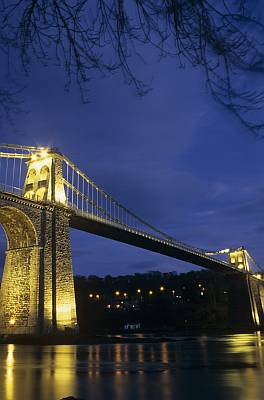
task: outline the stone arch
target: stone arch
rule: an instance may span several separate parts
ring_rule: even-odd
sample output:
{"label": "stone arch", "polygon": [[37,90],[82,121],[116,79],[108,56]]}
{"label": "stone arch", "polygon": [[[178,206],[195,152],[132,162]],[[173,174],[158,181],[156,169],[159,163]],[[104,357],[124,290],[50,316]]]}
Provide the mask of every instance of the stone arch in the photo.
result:
{"label": "stone arch", "polygon": [[7,248],[7,239],[6,234],[4,230],[2,225],[0,223],[0,265],[1,269],[0,274],[0,283],[1,281],[2,275],[2,271],[4,267],[5,257],[6,252]]}
{"label": "stone arch", "polygon": [[38,290],[39,282],[38,278],[39,272],[39,253],[38,238],[36,230],[30,218],[22,210],[9,206],[0,207],[0,223],[4,230],[7,240],[7,247],[4,270],[1,284],[0,299],[0,329],[1,333],[12,333],[14,332],[24,334],[30,333],[36,329],[38,312]]}
{"label": "stone arch", "polygon": [[0,225],[3,229],[7,238],[4,269],[0,292],[0,334],[43,334],[50,333],[54,330],[61,331],[70,329],[75,331],[77,327],[76,314],[69,231],[69,216],[62,207],[53,207],[49,204],[38,204],[22,197],[20,199],[16,196],[0,193]]}
{"label": "stone arch", "polygon": [[36,176],[36,170],[33,168],[31,168],[28,172],[27,180],[27,184],[34,184]]}
{"label": "stone arch", "polygon": [[6,235],[7,241],[7,250],[18,249],[32,246],[37,245],[37,236],[36,231],[33,224],[30,219],[25,213],[20,210],[13,207],[6,206],[8,207],[0,207],[0,223],[2,226]]}
{"label": "stone arch", "polygon": [[37,176],[37,173],[35,169],[34,168],[30,168],[32,169],[29,169],[26,180],[26,183],[24,189],[24,197],[33,199],[34,197],[34,189]]}
{"label": "stone arch", "polygon": [[49,175],[49,167],[46,165],[42,166],[42,167],[40,171],[40,180],[43,181],[48,179]]}
{"label": "stone arch", "polygon": [[50,168],[46,165],[45,165],[41,167],[39,174],[39,179],[37,185],[36,195],[35,196],[36,200],[40,201],[47,200],[47,194],[49,183]]}

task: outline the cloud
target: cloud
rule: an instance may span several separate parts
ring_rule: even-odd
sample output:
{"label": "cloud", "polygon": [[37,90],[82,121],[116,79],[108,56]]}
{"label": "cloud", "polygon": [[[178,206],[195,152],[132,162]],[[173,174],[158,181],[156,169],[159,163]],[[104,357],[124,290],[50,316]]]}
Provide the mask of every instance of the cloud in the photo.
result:
{"label": "cloud", "polygon": [[89,256],[94,254],[94,252],[90,250],[82,249],[73,249],[72,252],[72,256],[75,257],[84,257]]}
{"label": "cloud", "polygon": [[257,217],[263,216],[264,210],[264,198],[261,199],[253,200],[249,202],[242,204],[238,204],[238,205],[225,208],[222,212],[229,217],[234,218],[241,217],[246,218],[250,217],[252,220],[256,218]]}
{"label": "cloud", "polygon": [[216,214],[216,210],[203,210],[205,211],[196,212],[195,211],[194,216],[201,218],[203,218],[214,215]]}

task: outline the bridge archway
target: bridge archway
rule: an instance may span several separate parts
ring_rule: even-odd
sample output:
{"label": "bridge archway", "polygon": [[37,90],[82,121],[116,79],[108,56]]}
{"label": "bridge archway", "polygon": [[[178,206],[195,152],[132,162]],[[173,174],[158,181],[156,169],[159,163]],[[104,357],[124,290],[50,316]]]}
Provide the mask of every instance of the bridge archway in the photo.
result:
{"label": "bridge archway", "polygon": [[1,313],[0,320],[0,328],[2,333],[11,333],[15,330],[18,333],[29,333],[37,323],[36,309],[38,296],[38,280],[39,256],[39,251],[37,234],[34,225],[28,216],[23,212],[15,207],[4,206],[0,208],[0,223],[5,233],[7,242],[4,268],[1,285],[0,300]]}
{"label": "bridge archway", "polygon": [[0,283],[2,279],[2,274],[4,267],[5,258],[7,247],[7,241],[6,234],[1,224],[0,225]]}
{"label": "bridge archway", "polygon": [[7,241],[7,251],[14,249],[19,249],[32,246],[37,245],[37,234],[32,222],[26,214],[20,210],[16,208],[10,207],[0,207],[0,223],[6,235]]}

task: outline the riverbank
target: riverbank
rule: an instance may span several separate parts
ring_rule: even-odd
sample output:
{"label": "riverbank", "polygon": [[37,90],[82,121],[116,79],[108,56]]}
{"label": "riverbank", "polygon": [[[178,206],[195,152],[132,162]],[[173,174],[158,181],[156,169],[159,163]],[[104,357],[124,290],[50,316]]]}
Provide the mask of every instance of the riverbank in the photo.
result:
{"label": "riverbank", "polygon": [[79,345],[86,345],[128,343],[148,343],[169,342],[173,342],[181,340],[194,340],[198,337],[205,336],[222,336],[236,334],[242,334],[253,333],[256,331],[248,330],[239,331],[221,330],[207,330],[205,331],[184,331],[172,332],[168,331],[154,332],[125,333],[107,334],[80,335],[76,336],[64,335],[32,336],[24,335],[4,335],[0,336],[0,344],[12,344],[35,345],[70,345],[74,344]]}

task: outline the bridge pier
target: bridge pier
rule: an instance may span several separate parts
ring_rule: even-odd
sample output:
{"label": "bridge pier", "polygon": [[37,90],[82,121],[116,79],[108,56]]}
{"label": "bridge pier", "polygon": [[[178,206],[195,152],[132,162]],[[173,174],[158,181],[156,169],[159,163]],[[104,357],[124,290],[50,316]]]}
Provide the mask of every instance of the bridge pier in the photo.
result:
{"label": "bridge pier", "polygon": [[236,274],[238,273],[228,275],[229,285],[229,328],[236,331],[259,330],[264,328],[264,284],[259,280],[249,274]]}
{"label": "bridge pier", "polygon": [[7,236],[7,246],[6,257],[0,292],[0,334],[19,334],[42,335],[60,332],[76,332],[77,328],[75,299],[69,231],[69,216],[64,207],[51,204],[37,204],[30,200],[17,197],[13,195],[0,194],[0,222]]}

